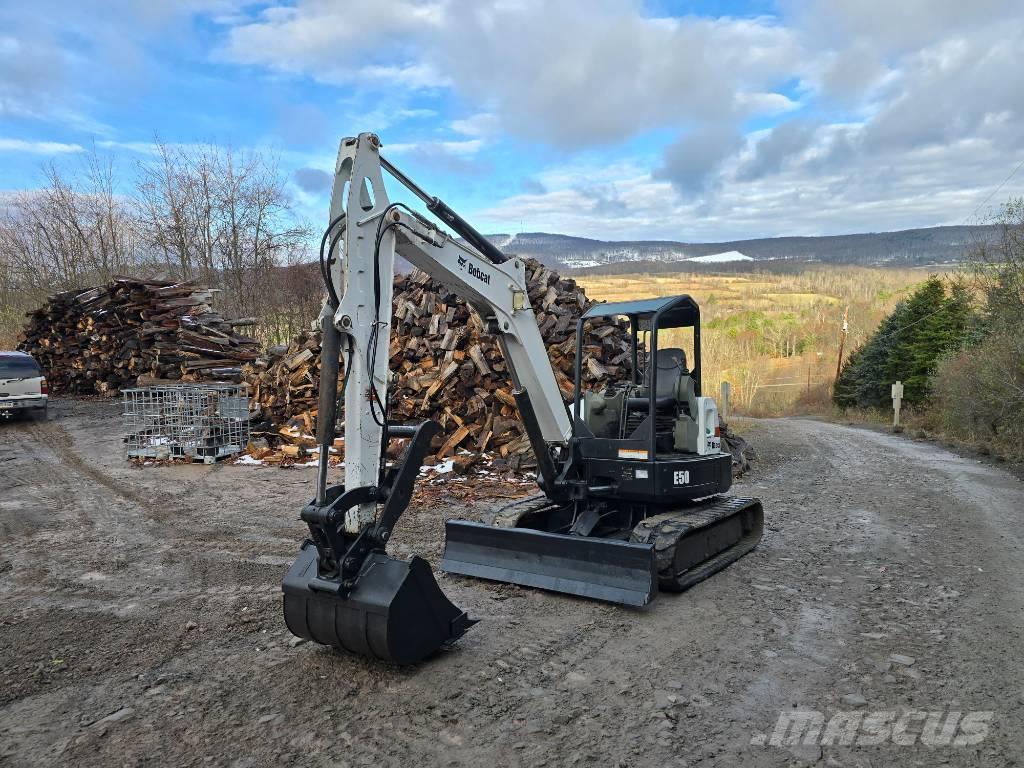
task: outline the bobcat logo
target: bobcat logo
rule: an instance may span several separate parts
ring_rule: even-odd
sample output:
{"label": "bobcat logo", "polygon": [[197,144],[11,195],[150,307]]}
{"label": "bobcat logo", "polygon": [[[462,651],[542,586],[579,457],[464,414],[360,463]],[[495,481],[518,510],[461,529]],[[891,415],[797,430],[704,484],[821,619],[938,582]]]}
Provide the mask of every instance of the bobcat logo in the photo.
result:
{"label": "bobcat logo", "polygon": [[467,258],[463,256],[457,256],[458,267],[464,271],[467,271],[470,275],[484,283],[489,285],[491,281],[491,275],[469,262]]}

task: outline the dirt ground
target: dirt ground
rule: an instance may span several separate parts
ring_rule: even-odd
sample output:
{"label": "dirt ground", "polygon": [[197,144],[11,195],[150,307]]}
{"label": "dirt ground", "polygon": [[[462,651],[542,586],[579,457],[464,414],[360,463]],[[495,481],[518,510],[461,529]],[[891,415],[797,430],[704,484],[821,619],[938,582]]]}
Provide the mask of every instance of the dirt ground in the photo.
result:
{"label": "dirt ground", "polygon": [[[746,434],[761,455],[758,465],[734,490],[763,498],[768,529],[757,551],[683,595],[662,595],[644,610],[626,609],[544,592],[437,574],[451,600],[481,621],[451,649],[415,668],[392,668],[291,639],[280,615],[280,580],[305,534],[297,513],[311,491],[315,470],[217,465],[132,467],[122,459],[118,403],[57,401],[47,423],[0,423],[0,764],[16,766],[72,765],[706,766],[819,764],[833,766],[1011,765],[1024,754],[1024,580],[1021,525],[1024,485],[1004,471],[907,438],[807,420],[753,422]],[[993,711],[986,736],[976,745],[938,747],[895,737],[875,746],[770,745],[779,712],[915,710]],[[392,552],[440,559],[444,518],[485,514],[490,506],[453,479],[416,500],[399,526]]]}

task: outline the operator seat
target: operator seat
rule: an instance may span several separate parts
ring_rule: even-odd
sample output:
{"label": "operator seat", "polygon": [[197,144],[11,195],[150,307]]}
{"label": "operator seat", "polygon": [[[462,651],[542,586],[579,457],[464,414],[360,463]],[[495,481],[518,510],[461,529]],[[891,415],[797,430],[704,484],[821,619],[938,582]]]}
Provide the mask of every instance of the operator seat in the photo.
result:
{"label": "operator seat", "polygon": [[[681,406],[688,411],[689,407],[689,397],[693,388],[693,381],[689,374],[684,350],[677,348],[658,349],[656,360],[657,365],[656,398],[656,406],[659,410],[673,406]],[[650,402],[646,396],[629,397],[628,407],[647,411]],[[653,361],[649,360],[643,381],[645,389],[649,392],[651,376],[651,365]],[[679,399],[682,383],[683,400]]]}
{"label": "operator seat", "polygon": [[[657,356],[657,365],[656,398],[660,407],[663,396],[675,400],[677,395],[679,382],[682,377],[690,375],[686,365],[686,356],[684,350],[677,348],[658,349]],[[650,385],[650,363],[648,363],[648,369],[645,373],[645,384]]]}

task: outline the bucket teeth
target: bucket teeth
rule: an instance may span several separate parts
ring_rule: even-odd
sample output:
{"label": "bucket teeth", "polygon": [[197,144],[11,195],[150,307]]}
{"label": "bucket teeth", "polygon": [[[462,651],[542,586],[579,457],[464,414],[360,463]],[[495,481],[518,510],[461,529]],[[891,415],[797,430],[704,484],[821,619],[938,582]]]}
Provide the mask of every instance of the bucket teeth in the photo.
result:
{"label": "bucket teeth", "polygon": [[289,629],[296,636],[365,656],[400,665],[416,663],[433,654],[443,646],[459,638],[474,622],[447,599],[435,580],[428,563],[418,556],[409,561],[398,560],[382,553],[374,553],[368,556],[357,578],[355,587],[345,596],[318,588],[317,570],[318,554],[313,544],[307,541],[283,581],[284,618]]}

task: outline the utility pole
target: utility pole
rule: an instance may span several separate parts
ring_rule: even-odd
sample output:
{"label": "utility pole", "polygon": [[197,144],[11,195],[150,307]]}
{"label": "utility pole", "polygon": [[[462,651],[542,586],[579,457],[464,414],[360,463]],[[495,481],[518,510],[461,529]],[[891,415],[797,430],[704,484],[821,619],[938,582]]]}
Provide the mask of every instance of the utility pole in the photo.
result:
{"label": "utility pole", "polygon": [[838,357],[835,378],[835,382],[837,382],[840,374],[843,358],[845,343],[848,332],[848,311],[849,307],[847,306],[844,310]]}

